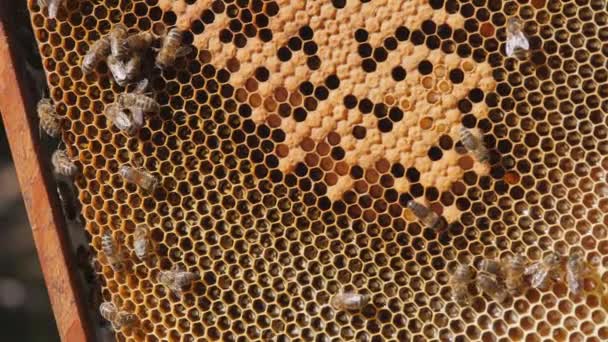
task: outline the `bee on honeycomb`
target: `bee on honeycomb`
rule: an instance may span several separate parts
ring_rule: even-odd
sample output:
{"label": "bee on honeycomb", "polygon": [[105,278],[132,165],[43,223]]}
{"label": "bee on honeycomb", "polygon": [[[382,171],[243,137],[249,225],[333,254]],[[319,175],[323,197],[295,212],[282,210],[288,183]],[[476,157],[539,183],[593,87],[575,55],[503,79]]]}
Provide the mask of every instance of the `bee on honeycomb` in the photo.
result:
{"label": "bee on honeycomb", "polygon": [[524,274],[531,277],[531,286],[535,288],[543,289],[547,288],[550,282],[556,280],[560,279],[562,260],[561,256],[555,252],[550,252],[541,260],[526,267]]}
{"label": "bee on honeycomb", "polygon": [[363,307],[369,303],[370,297],[369,295],[360,294],[353,292],[345,292],[341,291],[336,294],[330,299],[330,304],[335,310],[344,311],[360,311]]}
{"label": "bee on honeycomb", "polygon": [[527,52],[530,48],[529,42],[522,30],[523,22],[518,17],[512,17],[507,20],[507,25],[506,29],[507,33],[506,52],[507,57],[511,57],[517,53],[523,53]]}
{"label": "bee on honeycomb", "polygon": [[469,266],[467,265],[459,264],[456,268],[451,276],[449,281],[449,285],[452,290],[452,297],[458,304],[463,305],[467,305],[469,302],[469,294],[468,289],[469,285],[474,281],[474,275]]}

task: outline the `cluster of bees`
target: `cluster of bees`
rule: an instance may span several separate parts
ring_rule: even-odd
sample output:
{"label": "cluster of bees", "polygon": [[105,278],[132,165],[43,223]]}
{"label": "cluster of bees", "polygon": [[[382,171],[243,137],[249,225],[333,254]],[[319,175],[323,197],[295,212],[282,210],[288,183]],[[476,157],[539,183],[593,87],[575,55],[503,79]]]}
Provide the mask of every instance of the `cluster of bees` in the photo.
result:
{"label": "cluster of bees", "polygon": [[523,293],[529,287],[540,289],[546,289],[554,282],[559,282],[565,279],[570,292],[577,295],[582,292],[584,278],[593,274],[591,266],[587,264],[582,253],[575,253],[566,258],[555,252],[551,252],[545,255],[543,259],[536,262],[531,262],[522,254],[511,255],[504,260],[495,260],[483,259],[475,276],[469,265],[459,264],[450,278],[450,285],[452,289],[452,298],[461,305],[469,305],[469,285],[474,283],[478,290],[487,295],[499,303],[504,303],[511,296]]}
{"label": "cluster of bees", "polygon": [[[83,58],[81,67],[85,75],[93,73],[101,62],[106,62],[114,80],[120,87],[126,87],[130,84],[137,83],[134,91],[119,94],[115,102],[107,106],[104,115],[114,126],[130,135],[135,135],[144,124],[146,113],[158,113],[161,107],[156,100],[144,93],[148,83],[147,79],[142,79],[142,55],[159,38],[149,32],[142,32],[130,34],[124,25],[118,23],[109,33],[94,43]],[[164,69],[172,65],[178,57],[189,53],[192,48],[182,46],[182,32],[174,27],[162,39],[161,48],[157,50],[155,61],[156,68]],[[200,278],[199,275],[174,265],[171,270],[161,271],[156,275],[156,280],[165,286],[174,294],[179,297],[184,289]],[[121,242],[115,240],[110,230],[106,228],[101,237],[101,249],[108,263],[114,272],[125,272],[125,259],[129,256]],[[46,98],[39,101],[37,108],[40,129],[52,138],[58,138],[62,131],[62,120],[51,100]],[[117,172],[126,182],[135,184],[149,194],[160,186],[159,179],[143,168],[129,165],[122,165]],[[138,224],[134,232],[133,249],[136,258],[146,263],[154,249],[149,228],[146,224]],[[57,149],[52,155],[51,160],[56,178],[73,177],[78,173],[77,158],[69,156],[65,149]],[[102,317],[111,322],[114,330],[136,323],[136,316],[131,313],[119,310],[113,302],[104,302],[98,307]],[[57,187],[61,198],[68,197],[73,198],[72,188]],[[60,2],[50,2],[48,5],[50,10]]]}

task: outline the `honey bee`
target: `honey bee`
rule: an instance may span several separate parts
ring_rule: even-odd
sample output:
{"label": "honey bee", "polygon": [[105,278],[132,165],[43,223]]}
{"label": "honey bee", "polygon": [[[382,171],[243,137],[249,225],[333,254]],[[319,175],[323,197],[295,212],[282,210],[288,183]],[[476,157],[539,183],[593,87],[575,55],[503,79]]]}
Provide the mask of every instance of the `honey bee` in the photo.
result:
{"label": "honey bee", "polygon": [[142,110],[144,112],[151,112],[158,113],[160,110],[160,105],[153,99],[143,94],[147,86],[148,82],[147,78],[139,82],[135,90],[131,93],[124,93],[118,95],[117,103],[124,108],[134,108]]}
{"label": "honey bee", "polygon": [[477,275],[476,281],[476,285],[480,291],[488,295],[499,303],[503,303],[508,297],[508,293],[506,289],[502,283],[497,280],[497,276],[488,272],[480,271]]}
{"label": "honey bee", "polygon": [[149,234],[149,227],[145,224],[138,224],[135,229],[134,236],[134,240],[133,245],[135,253],[138,258],[143,261],[147,259],[149,253],[151,248],[151,244]]}
{"label": "honey bee", "polygon": [[111,42],[110,37],[106,35],[102,37],[94,43],[84,57],[82,63],[82,69],[85,74],[90,74],[97,65],[108,57],[111,51]]}
{"label": "honey bee", "polygon": [[188,46],[182,46],[183,35],[183,31],[176,28],[172,28],[164,38],[160,49],[156,58],[156,64],[158,68],[164,69],[173,65],[176,59],[177,58],[189,54],[192,50],[192,48]]}
{"label": "honey bee", "polygon": [[114,103],[107,106],[104,112],[104,114],[109,121],[115,125],[118,129],[126,131],[128,134],[132,135],[136,134],[143,125],[144,121],[144,114],[142,110],[136,108],[132,109],[127,108],[125,109],[121,108],[118,104]]}
{"label": "honey bee", "polygon": [[423,224],[432,229],[438,232],[444,231],[447,226],[447,223],[445,219],[436,213],[431,209],[415,201],[412,200],[407,203],[407,206],[412,212]]}
{"label": "honey bee", "polygon": [[80,268],[87,283],[92,284],[97,281],[97,275],[94,268],[94,262],[93,256],[87,246],[83,245],[79,245],[76,250],[76,258],[78,267]]}
{"label": "honey bee", "polygon": [[330,306],[336,310],[343,311],[360,311],[363,307],[369,303],[370,299],[369,295],[360,294],[352,292],[343,292],[341,291],[336,294],[330,299]]}
{"label": "honey bee", "polygon": [[40,8],[48,8],[48,14],[50,19],[55,19],[59,9],[59,8],[65,0],[38,0],[37,3]]}
{"label": "honey bee", "polygon": [[452,297],[457,303],[461,305],[465,305],[469,303],[468,286],[473,280],[473,273],[469,266],[465,265],[459,264],[450,278],[449,283],[452,289]]}
{"label": "honey bee", "polygon": [[61,132],[61,122],[60,118],[55,109],[50,99],[44,98],[39,101],[37,105],[37,111],[39,119],[39,127],[48,135],[52,137],[58,137]]}
{"label": "honey bee", "polygon": [[140,187],[149,192],[153,192],[159,185],[159,180],[153,175],[142,168],[136,168],[129,166],[124,165],[120,168],[119,173],[127,182],[136,184]]}
{"label": "honey bee", "polygon": [[527,259],[521,254],[517,254],[515,255],[507,257],[504,263],[505,284],[508,291],[514,294],[522,290],[525,283],[524,280],[524,272],[527,265]]}
{"label": "honey bee", "polygon": [[558,253],[550,252],[540,261],[534,263],[526,267],[524,274],[527,276],[531,276],[531,287],[543,289],[547,287],[550,281],[559,279],[560,275],[561,261],[561,257]]}
{"label": "honey bee", "polygon": [[184,269],[176,265],[170,270],[166,271],[160,271],[157,276],[157,281],[163,285],[167,287],[175,294],[180,296],[184,288],[200,278],[197,274],[183,270]]}
{"label": "honey bee", "polygon": [[522,30],[523,23],[520,19],[515,17],[512,17],[507,20],[506,31],[507,37],[506,46],[505,50],[508,57],[512,57],[517,51],[527,52],[530,48],[529,42]]}
{"label": "honey bee", "polygon": [[123,60],[127,58],[129,52],[127,48],[124,43],[124,41],[128,34],[128,30],[126,26],[121,23],[117,23],[112,29],[109,34],[111,49],[111,55],[119,60]]}
{"label": "honey bee", "polygon": [[505,272],[503,263],[497,260],[483,259],[480,264],[480,270],[481,272],[485,272],[496,276],[496,277],[500,279],[504,279],[505,277]]}
{"label": "honey bee", "polygon": [[140,32],[129,36],[124,40],[123,44],[129,52],[134,53],[141,52],[149,48],[156,38],[156,36],[150,32],[146,31],[147,32]]}
{"label": "honey bee", "polygon": [[481,162],[486,162],[489,158],[489,154],[487,149],[484,145],[480,138],[470,130],[465,127],[460,127],[460,135],[461,141],[466,150],[470,152]]}
{"label": "honey bee", "polygon": [[127,327],[133,325],[137,319],[135,315],[124,311],[119,311],[113,303],[109,302],[103,302],[99,307],[99,311],[102,317],[111,323],[114,329],[117,330],[121,329],[123,327]]}
{"label": "honey bee", "polygon": [[70,184],[61,180],[57,180],[57,190],[59,199],[61,204],[62,210],[68,221],[79,221],[79,203],[75,196],[73,188]]}
{"label": "honey bee", "polygon": [[124,266],[122,254],[120,249],[113,237],[110,231],[106,231],[102,236],[101,241],[101,246],[102,250],[106,257],[110,265],[115,272],[120,272],[124,270]]}
{"label": "honey bee", "polygon": [[55,173],[65,176],[70,177],[76,174],[78,168],[72,159],[67,155],[67,151],[58,149],[53,154],[51,159],[52,165],[53,163]]}
{"label": "honey bee", "polygon": [[589,274],[589,267],[585,261],[582,253],[576,253],[570,256],[569,256],[566,267],[566,274],[568,286],[570,290],[573,294],[578,294],[582,291],[583,287],[583,281],[585,276]]}

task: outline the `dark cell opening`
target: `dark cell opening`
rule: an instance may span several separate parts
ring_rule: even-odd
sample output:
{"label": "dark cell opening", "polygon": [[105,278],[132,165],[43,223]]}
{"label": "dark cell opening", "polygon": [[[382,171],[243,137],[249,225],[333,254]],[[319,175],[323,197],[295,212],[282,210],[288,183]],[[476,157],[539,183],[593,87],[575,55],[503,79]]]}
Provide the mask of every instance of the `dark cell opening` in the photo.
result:
{"label": "dark cell opening", "polygon": [[463,82],[464,78],[464,73],[462,70],[458,69],[454,69],[450,71],[449,76],[450,79],[453,83],[458,84]]}
{"label": "dark cell opening", "polygon": [[356,107],[358,102],[355,96],[352,95],[348,95],[344,97],[344,104],[347,109],[352,109]]}
{"label": "dark cell opening", "polygon": [[300,37],[304,40],[309,40],[313,38],[314,33],[312,29],[308,26],[302,26],[304,27],[300,28],[299,33]]}
{"label": "dark cell opening", "polygon": [[369,73],[373,72],[375,71],[377,66],[375,61],[373,59],[369,58],[368,58],[364,60],[363,59],[362,66],[363,70]]}
{"label": "dark cell opening", "polygon": [[361,139],[365,138],[366,134],[366,128],[358,125],[354,127],[352,132],[353,136],[357,139]]}
{"label": "dark cell opening", "polygon": [[423,75],[427,75],[433,72],[433,65],[430,61],[426,60],[424,60],[420,62],[418,66],[418,71]]}
{"label": "dark cell opening", "polygon": [[400,81],[404,80],[407,74],[405,69],[403,67],[399,66],[398,66],[394,68],[393,69],[391,73],[392,78],[396,81]]}
{"label": "dark cell opening", "polygon": [[420,173],[415,167],[411,167],[407,169],[406,174],[407,179],[411,182],[418,182],[420,178]]}
{"label": "dark cell opening", "polygon": [[355,32],[355,40],[360,43],[367,41],[368,37],[368,32],[364,29],[357,29]]}
{"label": "dark cell opening", "polygon": [[395,36],[399,41],[404,41],[408,39],[410,34],[410,33],[409,29],[403,26],[400,26],[400,27],[396,29]]}
{"label": "dark cell opening", "polygon": [[438,147],[435,146],[430,148],[427,154],[429,158],[433,161],[436,161],[441,159],[443,155],[443,154],[442,150]]}

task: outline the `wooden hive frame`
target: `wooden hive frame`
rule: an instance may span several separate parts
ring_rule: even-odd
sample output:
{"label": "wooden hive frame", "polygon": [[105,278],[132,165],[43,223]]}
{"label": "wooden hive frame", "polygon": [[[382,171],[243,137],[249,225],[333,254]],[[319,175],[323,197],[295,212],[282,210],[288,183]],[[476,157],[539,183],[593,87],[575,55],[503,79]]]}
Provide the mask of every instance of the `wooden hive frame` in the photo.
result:
{"label": "wooden hive frame", "polygon": [[10,0],[2,0],[0,6],[0,109],[29,220],[35,245],[61,340],[66,341],[90,341],[92,336],[81,302],[81,296],[76,279],[74,260],[65,231],[61,211],[53,199],[56,195],[48,182],[49,178],[42,165],[43,160],[39,140],[36,135],[37,129],[30,119],[35,115],[35,103],[38,99],[28,96],[31,85],[25,75],[23,60],[16,55],[14,47],[19,43],[16,38],[17,23],[15,23],[15,7]]}

